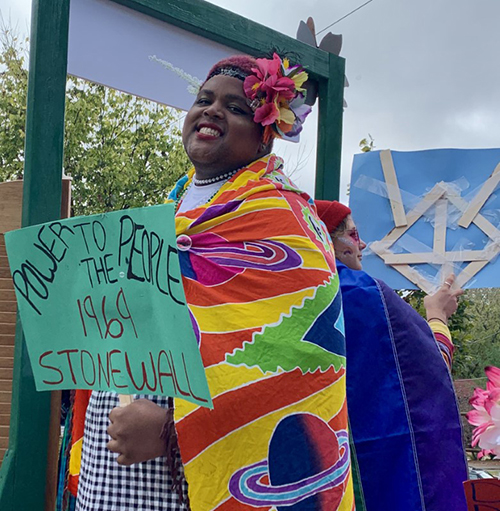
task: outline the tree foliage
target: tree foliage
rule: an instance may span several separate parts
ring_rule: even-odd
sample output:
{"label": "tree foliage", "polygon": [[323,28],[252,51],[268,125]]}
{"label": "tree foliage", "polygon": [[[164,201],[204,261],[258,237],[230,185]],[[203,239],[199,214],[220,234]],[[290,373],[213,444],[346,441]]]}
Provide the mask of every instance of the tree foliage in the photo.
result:
{"label": "tree foliage", "polygon": [[483,288],[479,289],[471,289],[464,292],[469,304],[468,311],[471,319],[470,338],[468,342],[462,347],[464,362],[463,378],[475,378],[484,377],[484,368],[489,365],[500,367],[500,289],[488,288]]}
{"label": "tree foliage", "polygon": [[[489,365],[495,365],[500,367],[500,289],[492,289],[482,288],[465,290],[464,294],[459,299],[457,312],[450,318],[449,327],[456,350],[454,355],[453,370],[453,375],[455,379],[479,378],[484,376],[484,368]],[[425,318],[425,310],[423,304],[424,292],[419,290],[400,293],[406,301]]]}
{"label": "tree foliage", "polygon": [[6,27],[0,16],[0,127],[0,181],[21,178],[23,170],[26,107],[27,73],[26,67],[27,53],[27,39],[21,39],[14,30]]}
{"label": "tree foliage", "polygon": [[[163,202],[173,184],[189,168],[189,161],[183,149],[179,126],[179,112],[168,107],[76,78],[68,77],[66,100],[64,154],[63,168],[66,175],[72,177],[73,214],[77,215],[98,213],[113,210],[155,204]],[[21,178],[23,173],[27,80],[26,64],[28,44],[27,39],[21,39],[11,30],[4,26],[0,31],[0,125],[0,181]]]}

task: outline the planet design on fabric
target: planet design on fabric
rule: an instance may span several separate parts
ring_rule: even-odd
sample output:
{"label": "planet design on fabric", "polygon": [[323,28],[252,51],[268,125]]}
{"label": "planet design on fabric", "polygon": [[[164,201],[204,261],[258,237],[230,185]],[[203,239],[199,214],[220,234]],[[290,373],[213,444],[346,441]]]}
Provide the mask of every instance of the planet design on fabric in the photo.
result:
{"label": "planet design on fabric", "polygon": [[323,420],[316,415],[305,413],[296,413],[283,418],[277,425],[269,442],[268,459],[243,468],[234,473],[229,482],[229,490],[232,496],[242,503],[256,507],[266,507],[275,506],[278,511],[286,511],[327,510],[336,509],[342,498],[349,473],[349,452],[348,435],[345,430],[336,432]]}
{"label": "planet design on fabric", "polygon": [[[231,243],[226,239],[218,234],[201,232],[190,236],[182,235],[177,238],[177,245],[181,270],[183,276],[207,286],[214,286],[224,284],[247,269],[252,270],[263,270],[277,272],[299,268],[302,264],[302,258],[296,251],[279,241],[267,240]],[[213,271],[215,266],[218,271]]]}

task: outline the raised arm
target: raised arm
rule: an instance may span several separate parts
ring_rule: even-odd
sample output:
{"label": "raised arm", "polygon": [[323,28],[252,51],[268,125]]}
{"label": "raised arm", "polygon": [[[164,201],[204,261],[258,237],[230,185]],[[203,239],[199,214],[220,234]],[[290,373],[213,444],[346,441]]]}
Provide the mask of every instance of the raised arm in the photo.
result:
{"label": "raised arm", "polygon": [[463,290],[460,288],[454,289],[455,276],[451,273],[440,288],[435,294],[424,297],[424,306],[426,310],[426,318],[437,341],[442,355],[449,369],[451,370],[454,347],[448,325],[449,318],[456,312],[458,305],[457,297],[463,294]]}

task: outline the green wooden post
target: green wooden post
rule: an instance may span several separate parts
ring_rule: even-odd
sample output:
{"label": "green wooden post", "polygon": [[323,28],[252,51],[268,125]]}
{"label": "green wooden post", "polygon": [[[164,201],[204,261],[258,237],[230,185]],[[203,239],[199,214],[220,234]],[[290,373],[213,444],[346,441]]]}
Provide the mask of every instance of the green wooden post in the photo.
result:
{"label": "green wooden post", "polygon": [[[65,96],[69,18],[69,0],[33,0],[26,133],[22,226],[28,226],[60,218]],[[50,392],[36,393],[21,326],[18,320],[16,332],[14,379],[9,444],[0,472],[0,510],[5,511],[42,511],[45,505],[48,430],[50,415]]]}
{"label": "green wooden post", "polygon": [[340,188],[340,176],[342,132],[343,96],[344,89],[345,59],[330,54],[329,71],[329,78],[319,80],[319,108],[317,154],[317,163],[315,189],[315,199],[338,200]]}

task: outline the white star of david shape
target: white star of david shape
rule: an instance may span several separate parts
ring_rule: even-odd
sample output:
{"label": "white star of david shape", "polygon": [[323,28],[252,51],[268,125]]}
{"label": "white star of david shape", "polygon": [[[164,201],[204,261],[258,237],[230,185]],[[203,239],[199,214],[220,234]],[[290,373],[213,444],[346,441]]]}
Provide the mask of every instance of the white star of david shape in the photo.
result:
{"label": "white star of david shape", "polygon": [[[421,289],[427,293],[435,292],[435,284],[410,265],[427,264],[441,266],[441,276],[451,273],[452,263],[468,263],[456,276],[456,285],[462,287],[493,259],[500,253],[500,231],[483,216],[479,212],[500,181],[500,162],[470,203],[460,196],[451,186],[444,182],[437,183],[407,215],[404,211],[390,151],[382,151],[380,156],[386,182],[388,186],[389,198],[396,226],[383,238],[370,244],[371,250],[384,260],[384,263],[392,267]],[[459,227],[468,228],[472,222],[489,237],[490,241],[483,250],[474,250],[446,251],[447,219],[447,210],[450,203],[462,213],[458,223]],[[435,215],[433,248],[432,252],[408,253],[402,254],[392,252],[391,247],[434,205],[436,206]]]}

